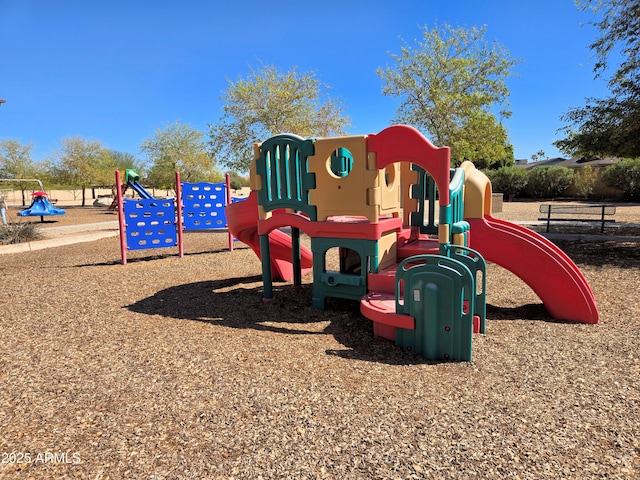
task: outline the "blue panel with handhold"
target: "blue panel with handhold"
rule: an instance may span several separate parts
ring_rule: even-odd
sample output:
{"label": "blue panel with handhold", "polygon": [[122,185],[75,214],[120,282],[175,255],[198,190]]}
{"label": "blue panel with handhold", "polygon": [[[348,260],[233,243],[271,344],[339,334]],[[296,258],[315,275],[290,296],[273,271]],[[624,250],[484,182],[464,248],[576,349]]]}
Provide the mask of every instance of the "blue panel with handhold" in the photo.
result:
{"label": "blue panel with handhold", "polygon": [[123,206],[126,228],[127,247],[131,250],[172,247],[178,245],[175,203],[175,199],[142,199],[138,200],[123,200]]}
{"label": "blue panel with handhold", "polygon": [[214,183],[201,182],[197,183],[182,183],[183,220],[184,230],[194,230],[223,229],[227,224],[225,212],[226,196],[226,187],[225,183]]}

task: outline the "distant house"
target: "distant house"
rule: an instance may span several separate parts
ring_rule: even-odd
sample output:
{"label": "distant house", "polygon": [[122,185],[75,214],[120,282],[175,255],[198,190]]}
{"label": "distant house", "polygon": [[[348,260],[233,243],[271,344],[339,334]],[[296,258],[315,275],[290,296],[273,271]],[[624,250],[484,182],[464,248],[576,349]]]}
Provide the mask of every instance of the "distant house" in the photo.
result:
{"label": "distant house", "polygon": [[557,157],[533,162],[528,162],[525,160],[515,160],[515,166],[528,170],[536,167],[545,166],[561,166],[569,168],[580,168],[586,165],[589,165],[593,167],[607,167],[616,163],[621,160],[620,158],[608,157],[600,159],[588,160],[577,158],[564,159],[564,158]]}
{"label": "distant house", "polygon": [[[558,157],[532,162],[515,160],[515,167],[528,170],[538,167],[547,166],[560,166],[575,169],[579,169],[587,165],[593,167],[597,175],[597,180],[592,194],[594,197],[607,198],[619,198],[623,195],[620,190],[607,186],[602,180],[602,173],[606,167],[610,166],[622,160],[621,158],[612,157],[590,160],[579,158],[574,158],[566,159]],[[573,186],[566,190],[566,196],[576,196],[576,190]]]}

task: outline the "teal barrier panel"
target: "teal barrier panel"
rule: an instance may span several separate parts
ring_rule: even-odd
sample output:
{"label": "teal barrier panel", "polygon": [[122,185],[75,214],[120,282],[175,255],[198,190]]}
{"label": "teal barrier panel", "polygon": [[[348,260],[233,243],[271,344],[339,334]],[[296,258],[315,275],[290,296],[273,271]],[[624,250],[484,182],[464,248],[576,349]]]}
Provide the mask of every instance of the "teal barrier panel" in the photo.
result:
{"label": "teal barrier panel", "polygon": [[415,317],[415,330],[396,328],[396,344],[430,360],[449,360],[472,361],[473,312],[475,308],[474,279],[469,269],[462,263],[451,258],[435,255],[420,255],[404,259],[398,267],[396,274],[396,311]]}

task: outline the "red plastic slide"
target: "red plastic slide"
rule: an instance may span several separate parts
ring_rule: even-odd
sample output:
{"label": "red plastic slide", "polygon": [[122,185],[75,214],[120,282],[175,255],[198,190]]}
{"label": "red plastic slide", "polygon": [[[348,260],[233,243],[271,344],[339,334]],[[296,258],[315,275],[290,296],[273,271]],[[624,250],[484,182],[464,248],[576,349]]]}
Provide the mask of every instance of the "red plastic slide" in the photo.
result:
{"label": "red plastic slide", "polygon": [[[233,203],[226,207],[226,213],[228,228],[232,235],[251,247],[258,257],[261,258],[259,237],[257,225],[258,219],[257,194],[252,191],[246,200]],[[274,230],[269,234],[271,262],[273,279],[288,281],[293,280],[292,249],[291,237],[278,230]],[[301,245],[301,266],[303,275],[312,269],[312,252]]]}
{"label": "red plastic slide", "polygon": [[539,296],[551,316],[557,319],[593,324],[598,323],[598,312],[594,296],[586,280],[576,265],[566,254],[550,241],[530,229],[486,215],[480,219],[466,219],[470,225],[470,247],[480,252],[486,260],[493,262],[507,269],[523,280]]}

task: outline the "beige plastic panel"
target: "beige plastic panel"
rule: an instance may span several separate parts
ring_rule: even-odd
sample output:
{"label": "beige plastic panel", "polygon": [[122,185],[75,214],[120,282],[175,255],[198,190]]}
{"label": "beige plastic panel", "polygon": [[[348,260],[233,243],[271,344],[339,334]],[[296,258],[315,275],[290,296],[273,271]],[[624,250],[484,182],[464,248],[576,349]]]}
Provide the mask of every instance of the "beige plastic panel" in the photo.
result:
{"label": "beige plastic panel", "polygon": [[[346,136],[319,139],[314,143],[315,155],[309,158],[309,171],[316,176],[316,188],[309,191],[309,202],[317,208],[318,221],[323,221],[332,216],[362,216],[374,223],[378,222],[380,215],[400,216],[400,173],[398,166],[391,166],[386,171],[376,169],[375,156],[368,157],[366,147],[366,136]],[[352,169],[346,176],[340,177],[331,172],[330,163],[332,153],[339,148],[346,148],[353,157]],[[393,180],[387,185],[385,173]]]}
{"label": "beige plastic panel", "polygon": [[[401,166],[398,162],[387,166],[386,168],[379,171],[380,192],[379,215],[391,215],[399,218],[401,209]],[[369,153],[370,158],[376,155],[373,153]]]}
{"label": "beige plastic panel", "polygon": [[410,225],[410,216],[411,212],[418,212],[418,200],[411,197],[411,189],[413,184],[418,184],[419,178],[418,172],[414,170],[411,170],[411,164],[406,162],[401,164],[402,201],[403,209],[403,225]]}
{"label": "beige plastic panel", "polygon": [[254,158],[250,166],[250,188],[254,191],[258,191],[262,189],[262,177],[256,173],[256,161],[260,156],[260,144],[254,143],[253,147],[254,151]]}
{"label": "beige plastic panel", "polygon": [[378,254],[379,270],[383,269],[397,262],[397,236],[395,232],[388,232],[382,235],[378,243]]}
{"label": "beige plastic panel", "polygon": [[492,199],[492,188],[491,183],[487,176],[476,168],[472,162],[466,161],[461,164],[461,168],[465,170],[464,212],[464,218],[481,218],[485,215],[491,215]]}
{"label": "beige plastic panel", "polygon": [[[314,143],[315,155],[309,157],[309,171],[316,174],[316,188],[309,191],[309,202],[317,208],[318,221],[324,221],[330,216],[365,216],[371,221],[377,221],[375,209],[368,205],[368,188],[375,186],[378,173],[376,169],[370,171],[367,167],[366,136],[350,136],[319,139]],[[353,164],[351,172],[344,177],[338,177],[330,170],[330,161],[332,153],[339,148],[345,148],[350,152],[353,158]]]}

